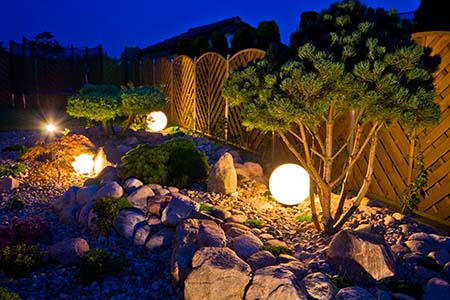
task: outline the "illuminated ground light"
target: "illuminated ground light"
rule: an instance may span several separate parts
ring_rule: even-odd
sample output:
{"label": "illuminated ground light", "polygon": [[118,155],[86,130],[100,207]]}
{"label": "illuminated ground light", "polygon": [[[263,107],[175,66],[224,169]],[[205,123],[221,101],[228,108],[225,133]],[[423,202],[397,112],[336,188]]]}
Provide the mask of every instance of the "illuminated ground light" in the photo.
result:
{"label": "illuminated ground light", "polygon": [[93,171],[94,166],[94,162],[93,155],[87,154],[82,154],[76,157],[75,156],[75,160],[72,164],[72,166],[77,173],[84,175],[88,175],[92,173]]}
{"label": "illuminated ground light", "polygon": [[273,197],[279,202],[285,205],[295,205],[305,200],[309,195],[309,191],[310,181],[308,173],[301,166],[294,164],[285,164],[276,168],[270,176],[269,185],[270,191]]}
{"label": "illuminated ground light", "polygon": [[47,132],[52,133],[56,131],[56,126],[53,124],[50,123],[46,125],[46,128]]}
{"label": "illuminated ground light", "polygon": [[167,118],[165,114],[163,112],[159,111],[154,111],[156,112],[151,112],[147,117],[147,124],[150,131],[157,132],[162,130],[166,127],[167,123]]}

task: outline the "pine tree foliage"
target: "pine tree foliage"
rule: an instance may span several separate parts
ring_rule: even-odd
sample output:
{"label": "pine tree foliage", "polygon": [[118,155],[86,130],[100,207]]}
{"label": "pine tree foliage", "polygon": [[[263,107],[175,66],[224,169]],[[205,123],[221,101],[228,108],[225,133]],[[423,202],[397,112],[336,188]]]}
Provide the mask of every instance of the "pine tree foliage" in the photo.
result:
{"label": "pine tree foliage", "polygon": [[[431,75],[437,67],[438,60],[430,58],[429,52],[418,46],[410,38],[410,26],[400,20],[395,12],[369,8],[357,1],[346,0],[334,4],[317,15],[308,15],[308,20],[301,23],[297,35],[297,58],[279,66],[272,64],[270,59],[264,59],[233,73],[224,85],[223,94],[232,106],[241,105],[244,126],[278,133],[288,148],[308,172],[314,183],[310,199],[315,193],[320,200],[322,214],[320,227],[313,202],[311,201],[314,224],[331,233],[336,232],[353,213],[368,190],[371,181],[376,148],[378,141],[378,132],[398,121],[406,128],[421,128],[437,122],[440,117],[439,106],[434,103],[435,93]],[[365,177],[351,208],[344,213],[343,204],[347,196],[353,167],[365,150],[369,152]],[[347,137],[337,139],[335,133],[342,120],[349,119],[353,116]],[[331,191],[342,185],[338,207],[331,212]],[[345,162],[340,170],[335,169],[337,157],[345,156]]]}

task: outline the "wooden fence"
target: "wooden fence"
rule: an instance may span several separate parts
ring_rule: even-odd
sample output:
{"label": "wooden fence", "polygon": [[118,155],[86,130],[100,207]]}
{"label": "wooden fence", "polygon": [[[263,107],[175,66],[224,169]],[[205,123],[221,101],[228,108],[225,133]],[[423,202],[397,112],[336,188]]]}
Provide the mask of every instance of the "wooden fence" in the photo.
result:
{"label": "wooden fence", "polygon": [[245,148],[258,149],[265,137],[257,130],[249,131],[242,126],[242,118],[238,107],[229,108],[226,101],[221,95],[222,86],[232,70],[245,66],[251,61],[263,57],[265,52],[258,49],[245,49],[229,57],[225,58],[219,54],[212,52],[206,53],[194,60],[184,55],[179,56],[172,61],[162,58],[155,61],[145,60],[143,64],[143,71],[142,75],[144,83],[160,87],[171,101],[166,109],[170,121],[183,127],[222,139]]}
{"label": "wooden fence", "polygon": [[[450,225],[450,86],[450,32],[424,32],[412,34],[412,38],[420,45],[432,49],[432,55],[438,55],[442,58],[438,70],[433,74],[437,95],[436,101],[441,107],[442,117],[440,123],[435,126],[426,129],[425,133],[421,134],[413,145],[414,153],[409,153],[412,141],[401,127],[397,124],[388,131],[382,133],[377,150],[373,178],[369,192],[373,195],[396,206],[400,206],[400,201],[411,180],[417,174],[413,173],[411,178],[410,173],[414,166],[411,157],[422,153],[424,161],[424,166],[428,173],[427,185],[425,189],[425,197],[419,204],[416,212],[428,218]],[[361,184],[367,162],[363,158],[359,163],[354,173],[356,183]]]}

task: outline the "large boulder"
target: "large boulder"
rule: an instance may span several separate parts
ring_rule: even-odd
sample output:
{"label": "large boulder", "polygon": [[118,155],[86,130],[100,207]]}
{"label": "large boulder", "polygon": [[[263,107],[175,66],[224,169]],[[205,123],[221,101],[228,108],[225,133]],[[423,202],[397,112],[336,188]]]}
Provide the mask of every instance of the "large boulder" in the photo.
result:
{"label": "large boulder", "polygon": [[331,281],[327,276],[320,272],[316,272],[308,275],[300,282],[305,288],[308,294],[312,299],[317,300],[334,300],[335,296],[338,291],[338,289]]}
{"label": "large boulder", "polygon": [[193,269],[185,281],[184,296],[185,300],[239,300],[243,299],[245,289],[251,278],[251,270],[249,265],[242,260],[229,248],[209,247],[205,247],[196,252],[192,260],[192,265]]}
{"label": "large boulder", "polygon": [[225,234],[221,227],[215,222],[211,220],[201,220],[200,223],[198,237],[198,244],[199,248],[206,247],[222,247],[226,246],[226,239]]}
{"label": "large boulder", "polygon": [[294,300],[308,300],[307,296],[298,283],[297,279],[293,273],[281,266],[270,266],[256,270],[254,274],[252,283],[248,289],[244,300],[287,300],[285,299]]}
{"label": "large boulder", "polygon": [[213,192],[225,194],[235,193],[237,189],[237,174],[235,169],[232,155],[227,152],[223,154],[210,171],[208,177],[207,189],[209,192]]}
{"label": "large boulder", "polygon": [[234,237],[231,241],[230,247],[234,250],[239,257],[245,260],[253,254],[259,251],[263,245],[262,241],[260,239],[250,232],[243,234]]}
{"label": "large boulder", "polygon": [[113,219],[113,226],[117,233],[123,237],[131,241],[133,240],[134,231],[136,224],[137,224],[147,219],[143,212],[137,209],[132,208],[128,208],[120,211],[119,215]]}
{"label": "large boulder", "polygon": [[115,181],[109,181],[105,183],[104,183],[95,194],[95,199],[98,199],[104,197],[110,197],[117,198],[121,197],[124,193],[124,191],[121,185]]}
{"label": "large boulder", "polygon": [[181,195],[174,196],[163,211],[161,218],[162,223],[167,226],[175,227],[179,221],[189,218],[190,216],[199,211],[200,205],[196,202],[187,197]]}
{"label": "large boulder", "polygon": [[373,234],[348,230],[342,230],[334,236],[331,242],[327,253],[329,262],[341,275],[346,276],[353,282],[364,285],[370,285],[379,280],[390,277],[395,275],[395,268],[396,266],[395,257],[390,248],[381,236]]}
{"label": "large boulder", "polygon": [[47,248],[47,252],[50,257],[51,258],[61,264],[66,265],[75,265],[83,254],[90,249],[89,245],[87,241],[81,238],[75,238],[67,240],[61,241]]}

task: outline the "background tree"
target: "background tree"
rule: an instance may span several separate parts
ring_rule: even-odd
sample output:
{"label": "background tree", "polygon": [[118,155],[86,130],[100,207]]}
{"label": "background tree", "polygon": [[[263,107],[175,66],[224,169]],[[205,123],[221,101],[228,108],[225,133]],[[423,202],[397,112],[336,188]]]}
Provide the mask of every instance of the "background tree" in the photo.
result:
{"label": "background tree", "polygon": [[[314,223],[331,234],[339,230],[359,205],[361,200],[367,192],[371,181],[379,131],[398,121],[406,128],[419,128],[437,122],[440,116],[439,106],[434,103],[435,93],[431,75],[437,66],[436,60],[429,59],[427,53],[410,39],[409,27],[404,25],[395,13],[377,9],[368,8],[357,1],[345,0],[333,4],[318,15],[317,19],[303,24],[299,29],[306,42],[298,48],[296,61],[290,61],[279,67],[274,65],[267,59],[259,61],[245,69],[233,73],[224,86],[223,95],[229,99],[231,105],[242,105],[243,124],[248,127],[277,132],[287,147],[309,174],[313,183],[310,197]],[[343,204],[347,196],[353,168],[363,152],[369,150],[366,173],[362,184],[349,210],[344,213]],[[347,120],[350,127],[345,137],[336,138],[336,127]],[[337,208],[332,212],[331,204],[332,190],[341,185]],[[317,194],[322,212],[320,224],[316,212],[314,199]],[[345,159],[340,170],[335,170],[338,157]]]}
{"label": "background tree", "polygon": [[211,51],[211,44],[210,46],[209,41],[206,37],[202,36],[199,36],[201,37],[196,37],[193,42],[191,47],[191,51],[190,52],[192,57],[197,57],[197,58],[203,54],[209,51]]}
{"label": "background tree", "polygon": [[124,49],[120,55],[119,60],[121,72],[120,71],[121,76],[120,81],[125,84],[131,82],[138,83],[140,79],[139,70],[140,59],[138,55],[140,48],[138,47],[131,47],[125,46]]}
{"label": "background tree", "polygon": [[443,2],[438,0],[421,0],[420,4],[414,15],[415,30],[416,32],[427,31],[450,31],[450,19],[448,15],[448,11],[443,8]]}
{"label": "background tree", "polygon": [[8,51],[3,47],[3,43],[4,42],[0,41],[0,57],[3,56],[4,56],[8,55]]}
{"label": "background tree", "polygon": [[253,48],[256,47],[257,43],[257,39],[256,34],[252,29],[245,27],[241,27],[235,32],[233,37],[231,41],[231,53],[233,54],[241,50],[249,48]]}
{"label": "background tree", "polygon": [[279,28],[275,21],[271,20],[272,21],[263,21],[259,23],[256,33],[257,37],[257,47],[265,51],[269,48],[272,43],[279,44],[280,44],[280,33]]}
{"label": "background tree", "polygon": [[228,53],[229,50],[228,43],[227,39],[223,33],[219,31],[216,31],[212,33],[211,37],[212,51],[216,52],[220,54],[225,57]]}
{"label": "background tree", "polygon": [[179,55],[184,55],[191,56],[191,52],[193,40],[190,38],[182,38],[178,40],[176,48],[176,53]]}
{"label": "background tree", "polygon": [[65,50],[54,37],[52,33],[48,32],[43,32],[36,35],[33,40],[29,42],[30,51],[33,56],[47,59],[52,58],[57,58],[64,54]]}

